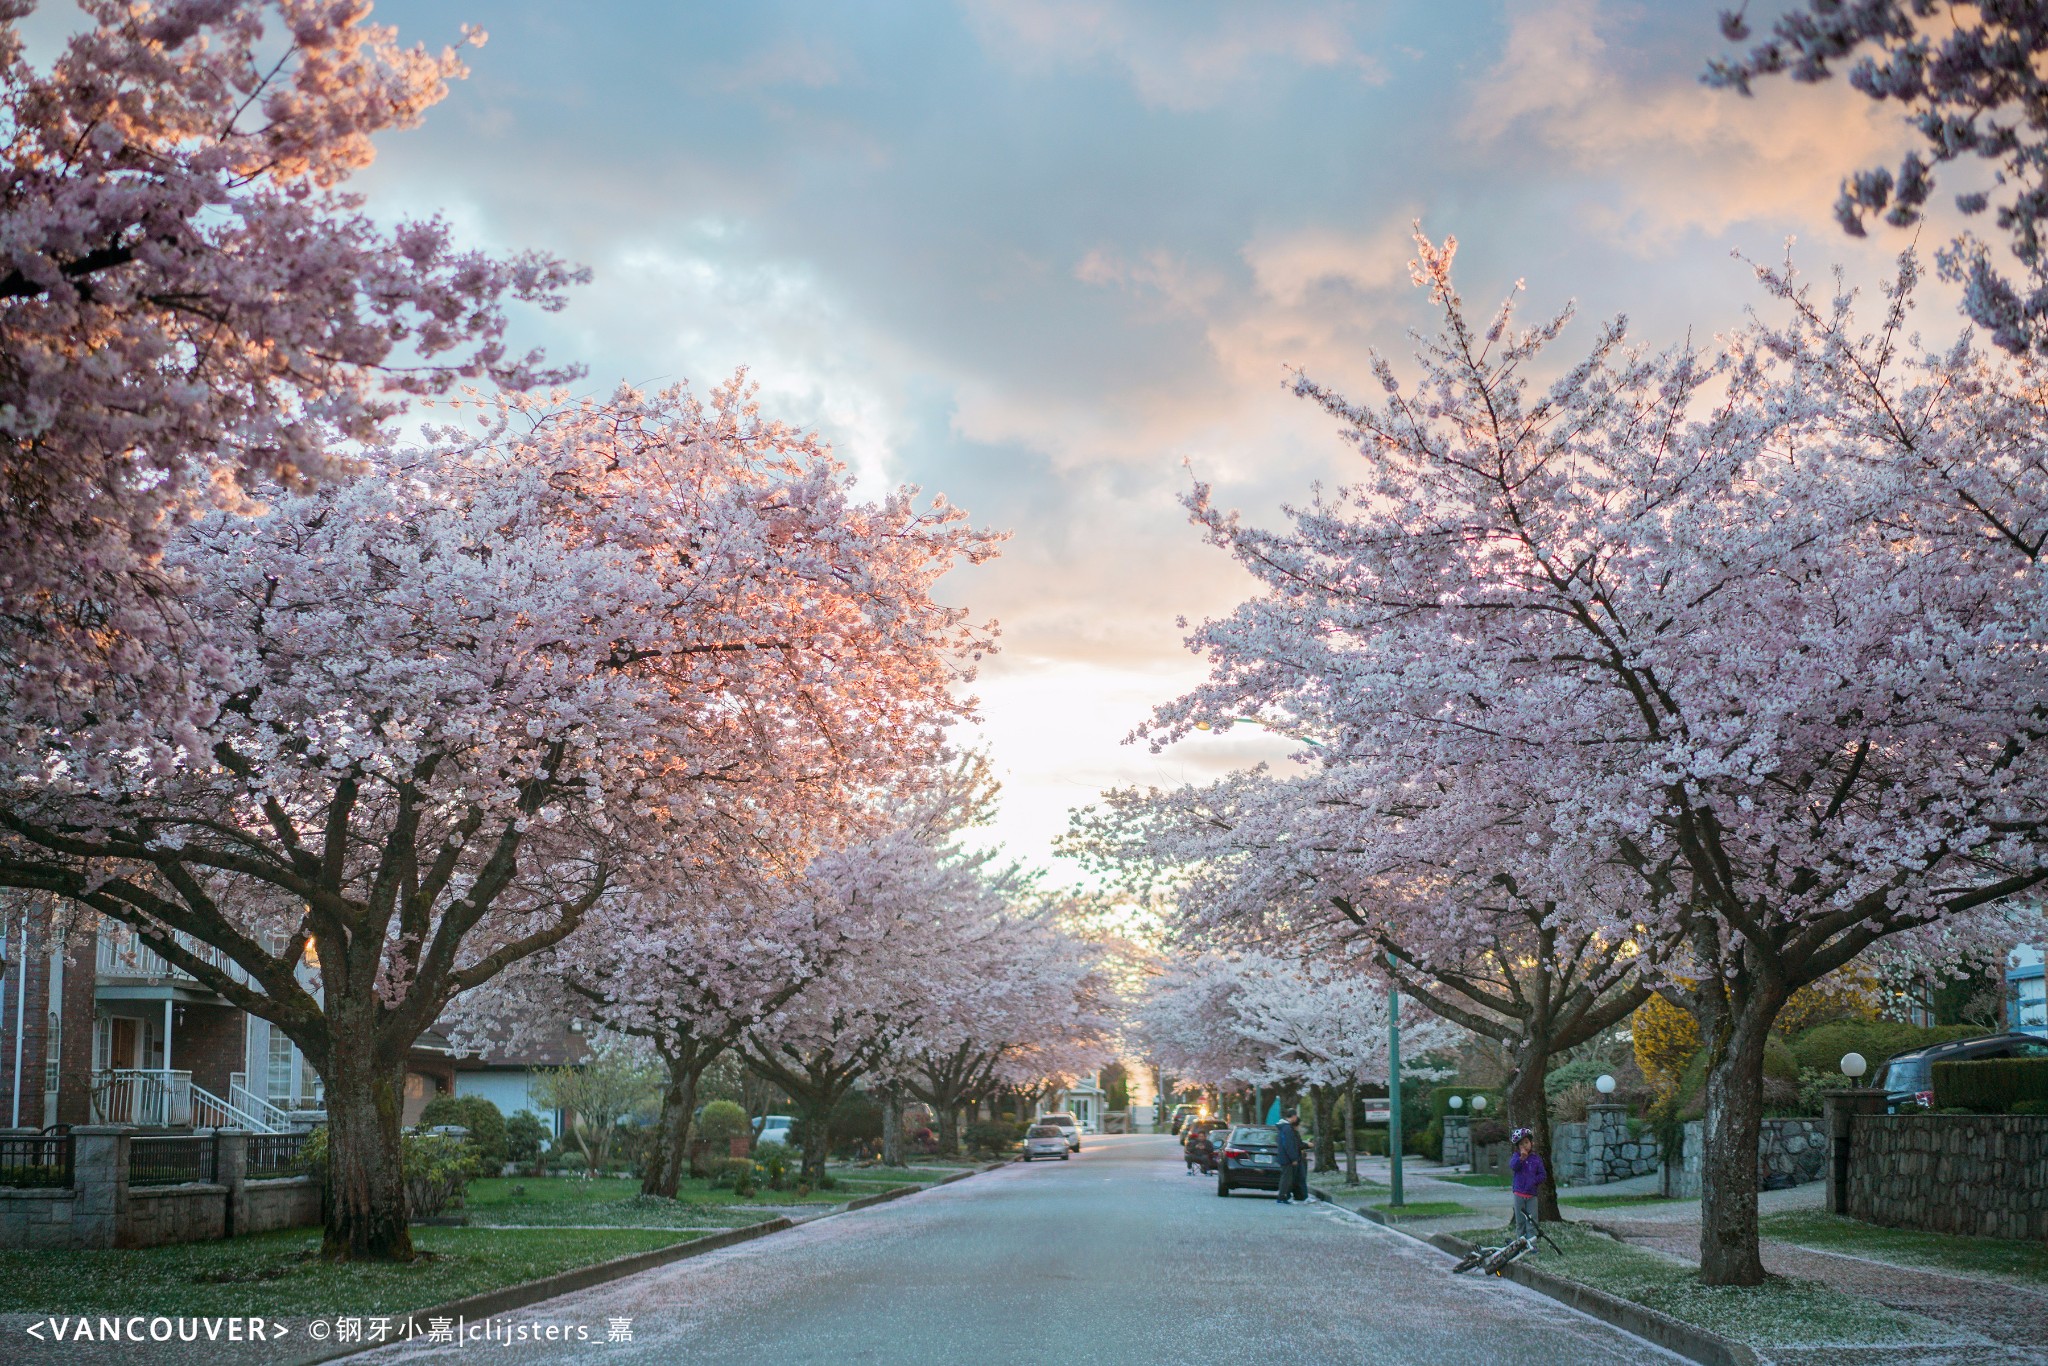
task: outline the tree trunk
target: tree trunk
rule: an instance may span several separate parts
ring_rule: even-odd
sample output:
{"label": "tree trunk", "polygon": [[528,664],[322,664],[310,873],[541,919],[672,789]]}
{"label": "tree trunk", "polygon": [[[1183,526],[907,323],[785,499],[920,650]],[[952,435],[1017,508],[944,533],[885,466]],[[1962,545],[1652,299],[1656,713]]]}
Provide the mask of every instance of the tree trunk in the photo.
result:
{"label": "tree trunk", "polygon": [[894,1167],[907,1166],[904,1149],[901,1092],[899,1087],[893,1084],[882,1088],[883,1129],[881,1158],[884,1165]]}
{"label": "tree trunk", "polygon": [[825,1170],[829,1155],[831,1138],[829,1119],[838,1095],[815,1093],[800,1098],[805,1135],[800,1173],[800,1180],[814,1189],[822,1189],[826,1176]]}
{"label": "tree trunk", "polygon": [[400,1134],[404,1077],[403,1060],[384,1057],[371,1039],[350,1040],[347,1015],[337,1011],[331,1018],[336,1032],[323,1078],[328,1115],[323,1259],[358,1261],[412,1261],[414,1253],[409,1234]]}
{"label": "tree trunk", "polygon": [[1333,1096],[1335,1089],[1323,1083],[1312,1088],[1316,1114],[1315,1172],[1320,1173],[1336,1171],[1336,1128]]}
{"label": "tree trunk", "polygon": [[1560,1222],[1562,1217],[1557,1195],[1555,1175],[1555,1157],[1551,1142],[1551,1125],[1545,1086],[1550,1050],[1547,1039],[1525,1038],[1517,1053],[1515,1070],[1509,1079],[1505,1095],[1509,1127],[1527,1127],[1535,1132],[1536,1149],[1552,1173],[1552,1178],[1538,1189],[1539,1219],[1548,1222]]}
{"label": "tree trunk", "polygon": [[668,1076],[654,1143],[643,1168],[642,1195],[672,1198],[676,1196],[688,1157],[697,1090],[704,1063],[691,1052],[668,1060]]}
{"label": "tree trunk", "polygon": [[955,1104],[936,1106],[936,1117],[939,1127],[939,1154],[945,1156],[957,1156],[960,1150],[959,1135],[959,1106]]}
{"label": "tree trunk", "polygon": [[1357,1103],[1355,1084],[1344,1088],[1344,1128],[1346,1155],[1346,1185],[1359,1185],[1355,1123]]}
{"label": "tree trunk", "polygon": [[1708,1285],[1755,1286],[1764,1280],[1758,1237],[1758,1177],[1764,1053],[1780,1001],[1753,997],[1732,1002],[1724,1018],[1705,1022],[1710,1052],[1706,1078],[1700,1248],[1701,1279]]}

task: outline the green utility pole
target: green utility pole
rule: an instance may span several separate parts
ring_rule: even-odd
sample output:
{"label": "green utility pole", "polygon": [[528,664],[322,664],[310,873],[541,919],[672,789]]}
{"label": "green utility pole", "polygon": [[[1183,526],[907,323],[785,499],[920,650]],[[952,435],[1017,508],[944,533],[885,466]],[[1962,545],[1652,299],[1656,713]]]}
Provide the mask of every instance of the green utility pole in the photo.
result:
{"label": "green utility pole", "polygon": [[1399,995],[1390,978],[1389,996],[1390,1012],[1389,1037],[1389,1120],[1388,1147],[1390,1159],[1391,1185],[1390,1207],[1401,1208],[1405,1204],[1403,1188],[1401,1082],[1400,1074]]}

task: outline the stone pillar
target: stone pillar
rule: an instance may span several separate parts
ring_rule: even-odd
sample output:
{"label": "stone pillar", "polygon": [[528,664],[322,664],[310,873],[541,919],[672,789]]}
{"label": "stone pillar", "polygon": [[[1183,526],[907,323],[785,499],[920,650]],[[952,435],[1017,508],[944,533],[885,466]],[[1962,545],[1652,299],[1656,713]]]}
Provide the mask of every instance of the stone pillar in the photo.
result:
{"label": "stone pillar", "polygon": [[1466,1165],[1471,1161],[1472,1153],[1469,1137],[1470,1118],[1462,1115],[1453,1114],[1444,1116],[1442,1120],[1443,1144],[1441,1158],[1444,1164],[1453,1166]]}
{"label": "stone pillar", "polygon": [[248,1227],[246,1186],[249,1131],[229,1128],[215,1130],[216,1152],[215,1182],[227,1189],[223,1237],[231,1238]]}
{"label": "stone pillar", "polygon": [[1878,1115],[1884,1113],[1888,1093],[1872,1088],[1844,1089],[1823,1092],[1823,1121],[1829,1147],[1829,1159],[1826,1167],[1827,1207],[1831,1212],[1842,1215],[1849,1214],[1850,1170],[1854,1148],[1855,1117],[1859,1115]]}
{"label": "stone pillar", "polygon": [[1603,1184],[1618,1178],[1613,1168],[1621,1161],[1621,1146],[1627,1139],[1627,1106],[1605,1103],[1588,1105],[1586,1128],[1585,1182],[1589,1185]]}
{"label": "stone pillar", "polygon": [[74,1146],[73,1246],[85,1248],[110,1248],[122,1246],[128,1223],[130,1141],[135,1126],[117,1125],[76,1126],[70,1131]]}

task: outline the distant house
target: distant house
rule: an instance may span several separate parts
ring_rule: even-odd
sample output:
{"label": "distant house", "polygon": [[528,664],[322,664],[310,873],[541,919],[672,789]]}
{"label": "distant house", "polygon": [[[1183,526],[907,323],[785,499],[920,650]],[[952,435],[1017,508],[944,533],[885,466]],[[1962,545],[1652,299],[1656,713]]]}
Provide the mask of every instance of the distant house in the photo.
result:
{"label": "distant house", "polygon": [[505,1116],[527,1109],[542,1119],[552,1136],[560,1138],[565,1117],[561,1111],[544,1106],[535,1096],[535,1084],[542,1071],[567,1066],[579,1066],[590,1061],[591,1053],[580,1021],[563,1021],[540,1034],[536,1039],[507,1042],[483,1041],[453,1059],[454,1093],[458,1096],[478,1095],[491,1100]]}
{"label": "distant house", "polygon": [[1054,1093],[1038,1107],[1041,1114],[1065,1112],[1073,1114],[1085,1132],[1100,1133],[1106,1108],[1106,1096],[1099,1084],[1099,1073],[1090,1073],[1063,1090]]}
{"label": "distant house", "polygon": [[2009,957],[2006,975],[2008,995],[2008,1024],[2010,1028],[2048,1033],[2048,974],[2044,974],[2044,951],[2048,946],[2040,944],[2026,945],[2015,946]]}

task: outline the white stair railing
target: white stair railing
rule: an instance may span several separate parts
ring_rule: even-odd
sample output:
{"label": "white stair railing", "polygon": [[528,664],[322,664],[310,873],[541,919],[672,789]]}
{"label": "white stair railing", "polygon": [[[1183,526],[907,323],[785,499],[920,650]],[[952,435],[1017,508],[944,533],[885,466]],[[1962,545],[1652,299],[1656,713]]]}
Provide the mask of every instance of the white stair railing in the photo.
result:
{"label": "white stair railing", "polygon": [[293,1131],[294,1127],[288,1112],[251,1091],[242,1082],[230,1080],[229,1103],[248,1118],[249,1127],[261,1132],[278,1133]]}
{"label": "white stair railing", "polygon": [[195,1127],[235,1128],[259,1132],[275,1132],[257,1115],[194,1084],[191,1087],[193,1120]]}

